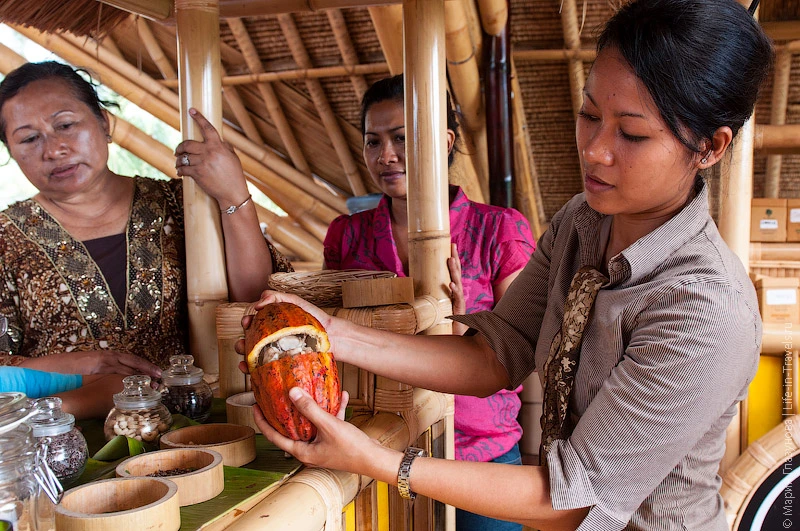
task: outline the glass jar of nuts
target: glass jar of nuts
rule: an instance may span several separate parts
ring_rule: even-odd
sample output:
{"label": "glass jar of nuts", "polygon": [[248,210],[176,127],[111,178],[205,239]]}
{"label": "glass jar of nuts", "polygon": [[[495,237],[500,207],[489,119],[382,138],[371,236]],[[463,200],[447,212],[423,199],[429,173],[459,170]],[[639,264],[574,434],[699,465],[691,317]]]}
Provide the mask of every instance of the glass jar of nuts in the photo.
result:
{"label": "glass jar of nuts", "polygon": [[162,381],[166,387],[162,392],[162,401],[173,414],[181,414],[198,422],[205,422],[210,414],[212,402],[212,389],[203,379],[204,371],[193,364],[194,358],[190,355],[176,355],[170,357],[170,368],[162,374]]}
{"label": "glass jar of nuts", "polygon": [[121,435],[148,443],[155,443],[163,432],[168,431],[173,422],[171,414],[161,402],[161,393],[152,388],[150,376],[133,375],[123,378],[123,390],[113,396],[115,406],[109,413],[104,424],[104,435],[106,440],[110,440],[116,436]]}

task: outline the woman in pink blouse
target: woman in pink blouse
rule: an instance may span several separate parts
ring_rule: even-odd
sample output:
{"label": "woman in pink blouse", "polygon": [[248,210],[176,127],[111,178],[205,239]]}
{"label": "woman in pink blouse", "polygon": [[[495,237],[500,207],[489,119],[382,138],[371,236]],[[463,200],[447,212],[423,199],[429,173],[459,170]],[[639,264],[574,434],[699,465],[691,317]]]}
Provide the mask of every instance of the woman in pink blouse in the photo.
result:
{"label": "woman in pink blouse", "polygon": [[[371,177],[384,194],[376,208],[351,215],[340,216],[331,223],[324,244],[325,269],[359,269],[392,271],[401,276],[408,275],[408,219],[406,193],[403,76],[399,75],[378,81],[365,93],[362,103],[361,120],[364,139],[364,158]],[[471,202],[459,187],[450,186],[450,219],[452,243],[459,260],[452,258],[448,262],[453,280],[450,286],[454,294],[454,312],[460,314],[492,309],[528,261],[536,246],[526,219],[516,210]],[[455,447],[457,460],[521,464],[518,442],[523,431],[516,419],[520,408],[520,387],[512,391],[502,390],[486,398],[455,395]],[[458,531],[519,530],[521,525],[495,520],[460,510],[456,513]],[[447,133],[450,164],[453,158],[453,148],[458,138],[458,122],[448,100]]]}

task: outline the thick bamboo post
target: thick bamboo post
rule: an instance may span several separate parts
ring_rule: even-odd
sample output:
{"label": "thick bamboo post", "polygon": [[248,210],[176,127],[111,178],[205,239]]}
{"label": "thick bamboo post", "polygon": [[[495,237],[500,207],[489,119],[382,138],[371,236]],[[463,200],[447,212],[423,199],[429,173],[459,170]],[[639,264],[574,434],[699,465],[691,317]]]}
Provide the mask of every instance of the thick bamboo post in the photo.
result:
{"label": "thick bamboo post", "polygon": [[486,33],[493,36],[499,35],[505,27],[508,17],[508,5],[506,0],[478,0],[478,5],[483,28]]}
{"label": "thick bamboo post", "polygon": [[[352,153],[320,82],[315,79],[306,79],[305,84],[317,109],[330,138],[354,195],[366,195],[366,190]],[[302,68],[311,68],[312,64],[302,39],[291,15],[285,14],[277,17],[282,30],[295,62]]]}
{"label": "thick bamboo post", "polygon": [[[581,50],[580,33],[578,24],[577,5],[575,0],[566,0],[562,1],[561,17],[565,43],[566,48],[575,51]],[[568,68],[570,84],[570,92],[574,116],[577,116],[582,104],[585,79],[583,62],[577,58],[571,58],[568,64]]]}
{"label": "thick bamboo post", "polygon": [[[215,326],[215,307],[228,299],[224,253],[219,206],[190,178],[184,178],[183,194],[184,198],[187,277],[187,291],[189,310],[190,347],[198,365],[208,373],[219,374],[219,365]],[[218,130],[222,131],[222,110],[220,94],[219,8],[217,0],[176,0],[177,37],[179,64],[181,114],[181,130],[184,139],[203,140],[199,129],[187,112],[190,107],[197,108]]]}
{"label": "thick bamboo post", "polygon": [[[257,88],[264,102],[270,118],[275,126],[287,152],[295,167],[304,174],[311,175],[311,171],[294,133],[284,113],[279,99],[270,83],[262,82],[257,84]],[[238,18],[231,18],[226,21],[241,51],[251,73],[258,74],[263,73],[264,69],[256,49],[242,20]]]}
{"label": "thick bamboo post", "polygon": [[396,75],[402,73],[404,65],[403,58],[403,14],[401,5],[392,5],[388,6],[370,7],[368,9],[375,31],[380,43],[385,59],[388,64],[391,75]]}
{"label": "thick bamboo post", "polygon": [[513,207],[515,185],[514,177],[513,134],[510,99],[511,95],[510,80],[511,75],[510,56],[510,23],[503,32],[488,38],[484,49],[484,68],[487,132],[487,151],[493,155],[489,160],[489,195],[491,204],[504,207]]}
{"label": "thick bamboo post", "polygon": [[[446,305],[449,301],[448,285],[450,277],[445,262],[450,254],[449,197],[448,193],[446,129],[446,104],[445,11],[444,0],[405,0],[403,4],[405,94],[406,151],[409,247],[409,272],[414,280],[416,297],[429,296]],[[446,418],[444,458],[454,459],[453,420],[451,415]],[[452,323],[445,321],[428,329],[427,334],[452,334]],[[455,529],[455,508],[446,505],[445,524],[447,530]],[[434,507],[430,504],[419,504],[419,509],[432,516]]]}
{"label": "thick bamboo post", "polygon": [[[774,69],[774,75],[771,112],[771,125],[783,125],[786,120],[786,114],[788,102],[792,56],[791,52],[784,50],[777,54]],[[778,154],[767,156],[765,179],[765,197],[778,198],[780,191],[780,181],[782,162],[782,156]]]}
{"label": "thick bamboo post", "polygon": [[[350,37],[344,17],[340,9],[331,9],[326,11],[336,42],[342,56],[343,62],[346,66],[354,66],[359,63],[357,54]],[[351,75],[350,80],[359,102],[361,100],[368,87],[366,80],[363,76],[355,75]]]}
{"label": "thick bamboo post", "polygon": [[[735,252],[745,266],[749,271],[749,234],[753,180],[754,117],[751,117],[741,129],[737,137],[737,142],[733,143],[731,156],[722,158],[721,167],[720,208],[718,218],[719,231],[729,247]],[[731,465],[747,446],[747,400],[742,403],[737,416],[732,421],[727,431],[726,448],[720,467],[722,473]]]}
{"label": "thick bamboo post", "polygon": [[131,15],[137,29],[137,33],[141,41],[144,45],[150,57],[155,63],[161,74],[164,79],[177,79],[177,74],[172,65],[171,61],[167,59],[160,45],[154,35],[146,18],[135,15]]}
{"label": "thick bamboo post", "polygon": [[538,239],[544,231],[544,209],[536,169],[533,163],[529,148],[530,144],[527,124],[519,80],[517,75],[514,61],[512,56],[511,61],[512,118],[513,126],[516,184],[516,204],[529,221],[533,235]]}
{"label": "thick bamboo post", "polygon": [[[61,36],[50,34],[45,34],[34,29],[15,25],[13,28],[40,45],[54,51],[63,58],[73,64],[89,67],[97,74],[102,82],[127,99],[178,130],[179,124],[177,112],[179,104],[178,96],[167,90],[159,83],[124,61],[117,61],[102,49],[98,54],[99,59],[83,48],[80,42],[74,44]],[[225,125],[221,130],[226,140],[235,147],[271,169],[270,175],[276,175],[280,177],[273,185],[277,188],[298,187],[306,193],[330,206],[340,213],[347,212],[345,198],[335,196],[315,183],[311,178],[293,167],[279,156],[264,147],[249,140],[230,126]],[[101,61],[105,59],[110,61],[108,65]]]}

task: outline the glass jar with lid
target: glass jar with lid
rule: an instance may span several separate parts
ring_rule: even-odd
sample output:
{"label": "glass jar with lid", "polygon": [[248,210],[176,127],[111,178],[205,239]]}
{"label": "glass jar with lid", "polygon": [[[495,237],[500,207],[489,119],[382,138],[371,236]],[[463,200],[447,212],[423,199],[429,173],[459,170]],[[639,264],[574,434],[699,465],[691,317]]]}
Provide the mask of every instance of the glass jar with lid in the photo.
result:
{"label": "glass jar with lid", "polygon": [[24,422],[38,412],[35,406],[23,393],[0,393],[0,527],[17,531],[35,531],[55,529],[53,508],[60,500],[63,490],[59,482],[46,463],[47,439],[36,441],[33,436],[31,427]]}
{"label": "glass jar with lid", "polygon": [[118,435],[123,435],[141,441],[149,443],[155,443],[163,432],[168,431],[173,422],[171,414],[161,402],[161,393],[152,388],[150,376],[134,375],[123,378],[123,390],[119,393],[113,395],[115,406],[109,413],[104,423],[104,435],[107,441]]}
{"label": "glass jar with lid", "polygon": [[170,357],[170,368],[162,374],[162,381],[166,387],[162,394],[162,401],[171,413],[183,415],[201,423],[206,421],[209,417],[212,403],[212,389],[203,379],[204,371],[193,364],[194,358],[190,355],[176,355]]}
{"label": "glass jar with lid", "polygon": [[75,420],[74,416],[62,410],[62,400],[57,397],[46,397],[35,401],[38,412],[28,423],[32,427],[34,437],[38,440],[46,437],[50,439],[47,445],[48,449],[46,458],[48,465],[62,484],[66,486],[74,482],[83,473],[88,457],[88,450],[87,443],[83,435],[75,426]]}

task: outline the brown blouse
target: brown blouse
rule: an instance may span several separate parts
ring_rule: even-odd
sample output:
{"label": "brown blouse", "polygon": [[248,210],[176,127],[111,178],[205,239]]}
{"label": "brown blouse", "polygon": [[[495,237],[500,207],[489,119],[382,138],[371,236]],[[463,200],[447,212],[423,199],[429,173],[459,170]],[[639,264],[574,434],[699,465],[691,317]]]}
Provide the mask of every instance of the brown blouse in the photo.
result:
{"label": "brown blouse", "polygon": [[[126,286],[123,308],[116,300],[106,278],[84,243],[77,241],[33,199],[16,203],[0,214],[0,313],[8,318],[11,355],[0,355],[0,365],[18,365],[26,357],[44,356],[52,353],[109,349],[134,353],[166,368],[170,355],[186,353],[188,337],[185,274],[184,231],[181,180],[164,181],[135,177],[135,191],[127,230]],[[276,272],[291,270],[291,265],[270,245]]]}

